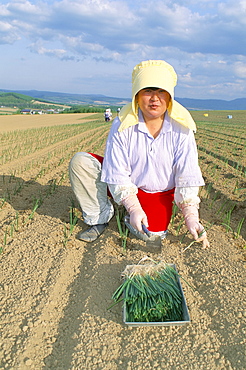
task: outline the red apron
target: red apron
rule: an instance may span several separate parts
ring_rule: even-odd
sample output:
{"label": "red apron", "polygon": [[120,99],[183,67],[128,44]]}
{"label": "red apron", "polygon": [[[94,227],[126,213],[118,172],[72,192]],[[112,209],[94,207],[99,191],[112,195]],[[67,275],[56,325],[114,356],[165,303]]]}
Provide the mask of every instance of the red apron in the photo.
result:
{"label": "red apron", "polygon": [[[171,220],[174,195],[174,188],[168,191],[153,193],[147,193],[140,189],[138,189],[137,196],[142,207],[147,216],[149,225],[149,230],[153,232],[166,231]],[[103,161],[103,157],[92,153],[88,153],[95,157],[101,164]],[[108,190],[108,195],[111,196],[110,192]]]}

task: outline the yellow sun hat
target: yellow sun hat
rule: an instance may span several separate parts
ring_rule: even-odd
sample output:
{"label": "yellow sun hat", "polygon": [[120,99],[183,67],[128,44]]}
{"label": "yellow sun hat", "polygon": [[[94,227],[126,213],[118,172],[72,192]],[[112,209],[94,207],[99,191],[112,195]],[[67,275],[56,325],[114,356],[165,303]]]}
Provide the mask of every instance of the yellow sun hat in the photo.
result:
{"label": "yellow sun hat", "polygon": [[132,99],[134,99],[137,93],[141,90],[148,87],[154,87],[163,89],[167,91],[171,96],[173,100],[174,96],[174,88],[177,83],[177,75],[174,69],[171,65],[164,61],[160,60],[151,60],[147,61],[144,61],[135,66],[132,73]]}
{"label": "yellow sun hat", "polygon": [[119,114],[119,118],[121,122],[119,129],[120,132],[127,128],[138,123],[138,105],[135,98],[138,92],[143,89],[149,87],[154,87],[163,89],[169,93],[171,97],[168,109],[169,116],[184,126],[196,131],[196,127],[195,123],[187,109],[174,100],[174,89],[177,83],[177,75],[173,67],[167,62],[160,60],[147,60],[149,61],[144,61],[135,66],[132,73],[132,102],[122,108]]}

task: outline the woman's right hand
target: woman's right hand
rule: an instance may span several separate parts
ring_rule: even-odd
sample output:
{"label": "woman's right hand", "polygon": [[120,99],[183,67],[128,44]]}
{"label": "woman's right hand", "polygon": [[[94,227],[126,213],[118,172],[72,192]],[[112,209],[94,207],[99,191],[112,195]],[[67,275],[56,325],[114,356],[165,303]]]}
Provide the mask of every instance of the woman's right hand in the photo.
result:
{"label": "woman's right hand", "polygon": [[129,213],[130,217],[130,224],[137,230],[142,233],[144,233],[142,229],[142,224],[143,224],[147,227],[148,227],[148,223],[146,214],[145,213],[142,209],[137,209]]}
{"label": "woman's right hand", "polygon": [[142,233],[143,233],[142,226],[143,223],[146,227],[148,227],[148,223],[147,216],[143,210],[139,201],[136,195],[131,195],[122,200],[122,203],[128,212],[130,216],[130,224],[137,230]]}

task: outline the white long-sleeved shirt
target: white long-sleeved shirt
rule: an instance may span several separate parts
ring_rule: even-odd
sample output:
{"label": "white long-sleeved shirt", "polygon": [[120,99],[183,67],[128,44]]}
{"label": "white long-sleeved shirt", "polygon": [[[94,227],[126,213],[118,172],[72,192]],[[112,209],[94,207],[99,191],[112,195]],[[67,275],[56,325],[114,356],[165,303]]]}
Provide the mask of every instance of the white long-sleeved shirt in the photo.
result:
{"label": "white long-sleeved shirt", "polygon": [[[108,138],[106,146],[101,178],[102,181],[107,183],[116,202],[120,203],[122,199],[131,194],[136,194],[138,187],[147,192],[155,192],[166,191],[176,187],[176,197],[179,203],[187,200],[183,199],[183,195],[187,193],[183,188],[191,188],[188,192],[189,197],[191,196],[192,203],[199,203],[199,199],[197,195],[199,187],[205,184],[198,163],[198,158],[197,149],[193,132],[170,118],[166,112],[163,125],[159,135],[155,138],[149,133],[140,110],[139,113],[139,123],[120,132],[118,130],[120,123],[118,116],[113,122]],[[183,189],[180,194],[180,189]]]}

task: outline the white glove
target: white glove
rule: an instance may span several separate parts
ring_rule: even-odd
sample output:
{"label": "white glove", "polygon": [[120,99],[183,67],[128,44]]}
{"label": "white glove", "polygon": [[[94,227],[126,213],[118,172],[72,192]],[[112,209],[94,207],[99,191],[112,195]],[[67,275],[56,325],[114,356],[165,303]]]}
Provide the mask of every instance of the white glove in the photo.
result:
{"label": "white glove", "polygon": [[208,247],[209,247],[209,243],[207,237],[206,231],[205,231],[203,226],[199,223],[199,218],[198,207],[197,205],[181,204],[181,208],[185,221],[187,227],[190,232],[194,238],[197,242],[203,242],[203,247],[204,249]]}
{"label": "white glove", "polygon": [[147,217],[141,206],[141,205],[136,195],[129,195],[129,196],[122,200],[121,203],[123,204],[130,216],[130,224],[137,230],[142,233],[143,233],[142,226],[143,223],[147,228],[148,226],[148,222]]}

